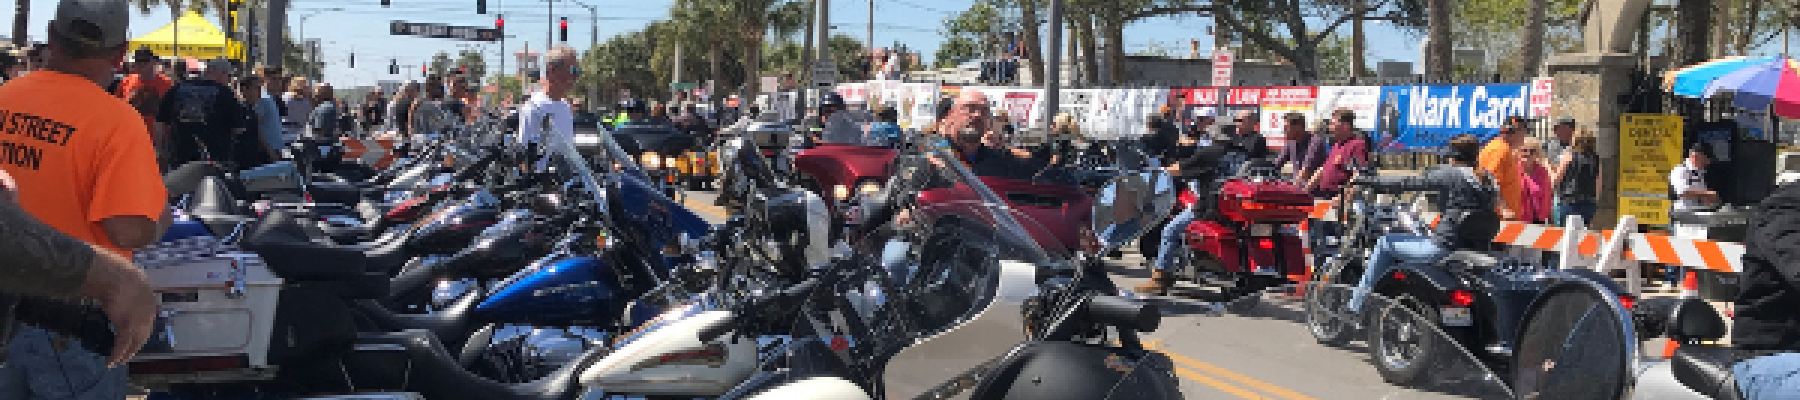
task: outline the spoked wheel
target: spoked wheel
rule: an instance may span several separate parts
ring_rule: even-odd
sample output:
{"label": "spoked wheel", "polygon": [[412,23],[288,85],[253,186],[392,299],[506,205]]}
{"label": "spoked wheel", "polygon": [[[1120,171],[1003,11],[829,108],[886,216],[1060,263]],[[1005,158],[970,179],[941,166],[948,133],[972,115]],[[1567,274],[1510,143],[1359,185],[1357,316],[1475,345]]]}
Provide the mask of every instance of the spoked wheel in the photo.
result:
{"label": "spoked wheel", "polygon": [[[1307,327],[1317,342],[1330,346],[1340,346],[1349,341],[1356,327],[1354,314],[1347,309],[1349,301],[1355,293],[1355,287],[1343,284],[1355,275],[1347,274],[1354,269],[1344,265],[1350,263],[1350,260],[1334,260],[1332,266],[1316,270],[1307,284],[1304,300]],[[1328,274],[1329,269],[1339,271],[1334,275]]]}
{"label": "spoked wheel", "polygon": [[1365,306],[1379,306],[1370,328],[1368,341],[1376,369],[1387,382],[1402,386],[1410,386],[1419,383],[1448,349],[1442,348],[1443,343],[1434,333],[1428,324],[1438,320],[1438,311],[1409,296],[1402,296],[1389,302],[1381,297],[1371,296]]}
{"label": "spoked wheel", "polygon": [[1627,363],[1630,357],[1625,346],[1624,324],[1615,310],[1595,292],[1584,290],[1568,290],[1551,294],[1539,309],[1527,318],[1512,372],[1513,391],[1520,398],[1619,399],[1628,381]]}

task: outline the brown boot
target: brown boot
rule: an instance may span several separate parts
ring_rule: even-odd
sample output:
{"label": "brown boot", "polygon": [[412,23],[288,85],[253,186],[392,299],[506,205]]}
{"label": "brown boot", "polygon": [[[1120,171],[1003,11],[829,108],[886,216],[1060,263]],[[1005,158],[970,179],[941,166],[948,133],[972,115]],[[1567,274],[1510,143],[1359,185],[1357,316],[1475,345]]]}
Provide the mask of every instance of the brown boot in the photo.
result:
{"label": "brown boot", "polygon": [[1166,295],[1166,293],[1173,285],[1176,279],[1174,275],[1168,271],[1156,270],[1150,280],[1146,283],[1136,287],[1136,291],[1142,293],[1160,295]]}

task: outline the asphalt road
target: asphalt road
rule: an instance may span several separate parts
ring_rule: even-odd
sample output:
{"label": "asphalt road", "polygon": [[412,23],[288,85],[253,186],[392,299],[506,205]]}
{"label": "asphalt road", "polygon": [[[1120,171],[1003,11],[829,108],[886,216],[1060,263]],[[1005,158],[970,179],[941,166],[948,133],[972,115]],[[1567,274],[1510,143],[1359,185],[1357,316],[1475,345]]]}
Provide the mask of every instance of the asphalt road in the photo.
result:
{"label": "asphalt road", "polygon": [[[1146,345],[1166,355],[1177,365],[1183,393],[1190,399],[1379,399],[1384,400],[1498,398],[1503,394],[1500,384],[1471,362],[1446,362],[1426,383],[1416,388],[1405,388],[1386,383],[1371,365],[1369,353],[1360,339],[1337,348],[1316,343],[1305,327],[1297,297],[1273,294],[1221,304],[1213,289],[1184,285],[1171,296],[1151,298],[1162,305],[1166,314],[1159,331],[1145,336]],[[1651,371],[1643,376],[1635,399],[1703,399],[1697,394],[1682,387],[1669,376],[1665,365],[1647,364]],[[1135,251],[1135,246],[1128,246],[1120,258],[1108,261],[1113,277],[1120,287],[1131,288],[1148,278],[1145,259]],[[714,197],[710,192],[688,192],[682,202],[704,218],[715,223],[728,218],[729,212],[712,204]]]}

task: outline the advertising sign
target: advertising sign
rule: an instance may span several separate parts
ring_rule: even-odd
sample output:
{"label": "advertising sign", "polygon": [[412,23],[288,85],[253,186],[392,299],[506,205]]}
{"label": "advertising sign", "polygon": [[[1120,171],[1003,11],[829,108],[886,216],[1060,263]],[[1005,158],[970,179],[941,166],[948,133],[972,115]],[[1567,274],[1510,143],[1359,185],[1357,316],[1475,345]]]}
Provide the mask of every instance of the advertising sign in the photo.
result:
{"label": "advertising sign", "polygon": [[1544,77],[1534,79],[1531,85],[1530,94],[1530,116],[1535,117],[1543,117],[1550,116],[1553,99],[1554,78]]}
{"label": "advertising sign", "polygon": [[1485,140],[1498,133],[1507,117],[1525,115],[1528,111],[1528,84],[1497,84],[1493,85],[1447,85],[1391,86],[1383,88],[1381,118],[1382,142],[1397,136],[1394,145],[1383,150],[1401,150],[1427,148],[1440,148],[1447,145],[1449,139],[1462,134],[1473,134]]}
{"label": "advertising sign", "polygon": [[1264,135],[1271,149],[1280,149],[1285,147],[1287,139],[1284,134],[1286,127],[1285,117],[1289,113],[1299,113],[1303,115],[1310,115],[1314,107],[1318,88],[1309,86],[1300,86],[1296,87],[1268,87],[1263,90],[1261,101],[1262,116],[1260,120],[1260,130]]}
{"label": "advertising sign", "polygon": [[1624,114],[1621,118],[1619,142],[1619,215],[1634,215],[1640,224],[1655,225],[1665,225],[1670,223],[1669,176],[1671,170],[1682,161],[1683,121],[1680,116],[1664,114]]}
{"label": "advertising sign", "polygon": [[1377,111],[1381,103],[1381,88],[1373,86],[1327,86],[1318,88],[1309,122],[1315,122],[1329,118],[1338,110],[1343,109],[1353,111],[1356,117],[1354,124],[1357,129],[1367,132],[1374,132],[1377,127],[1378,115]]}
{"label": "advertising sign", "polygon": [[1219,47],[1214,49],[1212,60],[1212,86],[1232,86],[1231,82],[1233,71],[1233,65],[1235,60],[1231,50],[1223,47]]}
{"label": "advertising sign", "polygon": [[1185,87],[1169,89],[1170,97],[1169,103],[1176,111],[1182,120],[1181,122],[1184,126],[1192,124],[1195,118],[1202,117],[1216,117],[1218,104],[1219,87]]}

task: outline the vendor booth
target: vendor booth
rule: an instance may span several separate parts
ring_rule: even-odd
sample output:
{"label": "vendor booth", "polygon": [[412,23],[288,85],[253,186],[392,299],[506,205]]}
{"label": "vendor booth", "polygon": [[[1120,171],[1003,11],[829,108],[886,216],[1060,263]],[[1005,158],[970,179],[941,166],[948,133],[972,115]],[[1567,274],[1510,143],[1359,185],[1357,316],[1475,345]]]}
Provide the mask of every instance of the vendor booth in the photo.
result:
{"label": "vendor booth", "polygon": [[190,12],[171,23],[142,36],[133,39],[130,43],[132,49],[147,48],[153,51],[160,57],[175,57],[205,59],[222,58],[242,61],[245,56],[243,42],[228,39],[223,31],[197,12]]}

